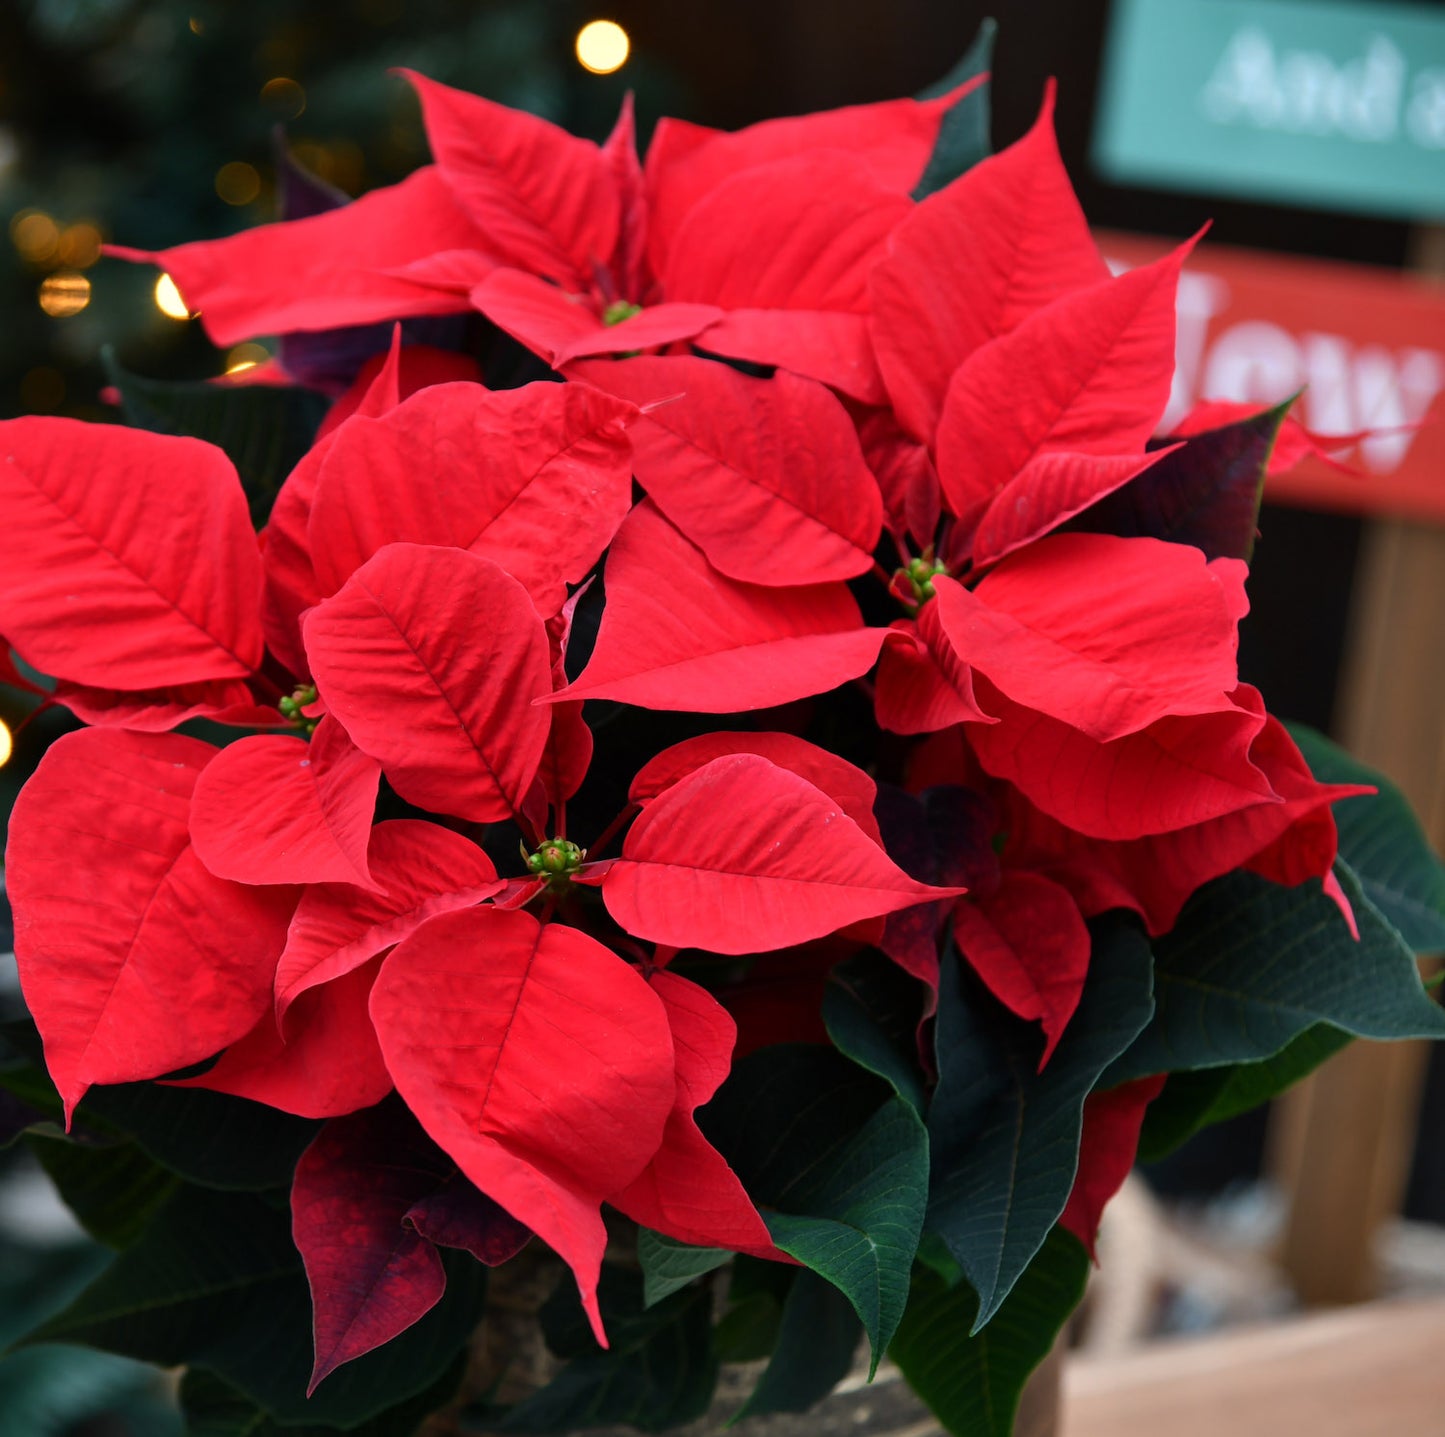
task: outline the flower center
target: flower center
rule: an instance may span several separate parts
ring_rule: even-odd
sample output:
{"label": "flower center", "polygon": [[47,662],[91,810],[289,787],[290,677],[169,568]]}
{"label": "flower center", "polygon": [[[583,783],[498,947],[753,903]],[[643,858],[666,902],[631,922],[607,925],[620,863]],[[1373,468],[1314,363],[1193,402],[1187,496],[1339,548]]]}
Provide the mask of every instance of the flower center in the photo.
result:
{"label": "flower center", "polygon": [[303,710],[318,701],[318,692],[314,685],[298,685],[290,696],[282,697],[277,706],[281,714],[288,722],[305,736],[310,736],[316,729],[318,720],[307,717]]}
{"label": "flower center", "polygon": [[527,868],[535,876],[546,880],[549,891],[556,893],[564,892],[570,885],[573,876],[580,868],[586,856],[586,850],[568,840],[558,837],[543,842],[534,852],[524,855]]}
{"label": "flower center", "polygon": [[617,299],[606,305],[602,313],[602,321],[605,326],[611,327],[619,324],[642,312],[642,306],[623,299]]}

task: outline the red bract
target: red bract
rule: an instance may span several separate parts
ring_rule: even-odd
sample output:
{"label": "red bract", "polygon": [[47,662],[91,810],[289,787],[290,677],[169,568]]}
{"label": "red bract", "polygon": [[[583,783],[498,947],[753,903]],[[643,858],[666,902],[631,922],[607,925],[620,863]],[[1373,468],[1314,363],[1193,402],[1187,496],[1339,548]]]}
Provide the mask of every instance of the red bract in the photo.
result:
{"label": "red bract", "polygon": [[[428,387],[379,418],[355,417],[338,429],[318,470],[308,525],[308,541],[320,597],[331,593],[382,547],[397,541],[462,548],[498,564],[526,587],[543,613],[556,613],[566,596],[566,585],[582,581],[623,519],[630,501],[629,445],[623,430],[634,412],[631,405],[582,386],[540,384],[493,394],[472,383]],[[428,484],[416,483],[416,455],[429,455]]]}
{"label": "red bract", "polygon": [[258,617],[260,559],[235,471],[221,451],[198,441],[52,419],[20,419],[5,425],[0,446],[0,496],[11,547],[0,595],[0,629],[32,664],[57,677],[83,684],[130,691],[248,676],[261,662],[262,638]]}
{"label": "red bract", "polygon": [[890,237],[888,256],[871,271],[874,344],[895,412],[903,426],[920,442],[932,445],[951,377],[968,356],[1060,297],[1107,279],[1108,271],[1098,253],[1059,156],[1053,129],[1053,85],[1034,127],[1020,142],[985,160],[943,190],[923,201]]}
{"label": "red bract", "polygon": [[189,821],[192,840],[204,864],[218,876],[252,884],[343,881],[369,888],[376,886],[367,869],[367,850],[381,766],[357,749],[335,719],[323,717],[310,744],[298,737],[263,736],[241,739],[218,754],[197,781]]}
{"label": "red bract", "polygon": [[96,729],[67,735],[52,745],[15,806],[6,856],[7,889],[15,911],[17,960],[28,1004],[45,1040],[47,1062],[68,1116],[89,1085],[150,1078],[200,1061],[242,1036],[266,1010],[275,963],[296,898],[295,889],[253,888],[212,876],[191,845],[187,819],[193,787],[217,750],[197,739]]}
{"label": "red bract", "polygon": [[881,528],[881,500],[844,408],[824,387],[782,371],[770,380],[753,379],[704,359],[678,356],[574,366],[575,375],[638,404],[644,412],[630,432],[636,475],[663,514],[728,578],[773,587],[852,578],[869,569]]}
{"label": "red bract", "polygon": [[523,587],[496,564],[460,549],[394,544],[381,549],[336,594],[306,615],[304,636],[310,667],[328,704],[363,751],[370,753],[402,796],[423,807],[485,822],[500,821],[519,809],[540,763],[549,725],[548,711],[532,704],[552,691],[545,630]]}
{"label": "red bract", "polygon": [[[787,947],[829,933],[857,920],[880,915],[959,890],[936,890],[908,879],[831,799],[804,779],[760,756],[743,753],[713,759],[650,802],[630,831],[620,859],[609,867],[601,887],[608,909],[628,931],[664,945],[700,947],[723,953],[742,953]],[[830,828],[828,842],[817,841]]]}
{"label": "red bract", "polygon": [[539,923],[529,915],[480,908],[436,918],[392,951],[372,992],[371,1009],[383,1052],[403,1098],[422,1124],[476,1185],[541,1236],[572,1267],[599,1342],[606,1342],[594,1294],[606,1237],[599,1209],[601,1201],[634,1181],[659,1148],[676,1092],[672,1038],[665,1008],[645,980],[612,952],[576,929]]}
{"label": "red bract", "polygon": [[647,501],[634,508],[612,544],[605,571],[608,601],[599,638],[587,668],[562,694],[568,698],[610,698],[646,707],[732,712],[773,706],[830,689],[869,670],[878,654],[884,631],[863,629],[856,601],[842,582],[782,588],[736,583],[713,570],[704,556]]}

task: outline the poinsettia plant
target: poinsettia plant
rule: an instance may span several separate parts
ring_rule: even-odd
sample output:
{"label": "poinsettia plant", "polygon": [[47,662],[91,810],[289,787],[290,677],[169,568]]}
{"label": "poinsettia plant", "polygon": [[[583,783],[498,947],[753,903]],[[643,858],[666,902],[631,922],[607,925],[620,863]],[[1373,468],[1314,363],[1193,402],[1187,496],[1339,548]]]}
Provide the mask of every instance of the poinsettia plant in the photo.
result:
{"label": "poinsettia plant", "polygon": [[[1050,98],[1022,141],[988,156],[978,56],[936,96],[767,122],[731,135],[665,119],[639,161],[629,106],[603,145],[415,75],[435,163],[349,204],[286,162],[284,222],[155,255],[218,343],[279,335],[278,362],[238,380],[172,387],[114,372],[130,427],[23,418],[0,427],[2,678],[81,721],[48,749],[13,810],[5,870],[27,1009],[0,1079],[25,1105],[7,1137],[61,1120],[75,1151],[51,1169],[85,1221],[119,1249],[111,1268],[35,1334],[188,1367],[181,1395],[194,1431],[411,1433],[437,1408],[514,1433],[626,1420],[656,1431],[706,1410],[720,1358],[769,1358],[745,1411],[800,1410],[829,1391],[860,1344],[892,1357],[951,1432],[1007,1434],[1020,1388],[1080,1297],[1102,1209],[1133,1160],[1278,1089],[1349,1038],[1445,1034],[1411,950],[1445,946],[1445,879],[1396,794],[1316,736],[1286,731],[1236,673],[1236,642],[1264,472],[1308,447],[1284,411],[1203,414],[1158,437],[1172,377],[1175,283],[1191,246],[1117,277],[1100,260],[1057,153]],[[548,1250],[567,1276],[542,1313],[560,1374],[511,1406],[467,1362],[468,1342],[525,1256]]]}

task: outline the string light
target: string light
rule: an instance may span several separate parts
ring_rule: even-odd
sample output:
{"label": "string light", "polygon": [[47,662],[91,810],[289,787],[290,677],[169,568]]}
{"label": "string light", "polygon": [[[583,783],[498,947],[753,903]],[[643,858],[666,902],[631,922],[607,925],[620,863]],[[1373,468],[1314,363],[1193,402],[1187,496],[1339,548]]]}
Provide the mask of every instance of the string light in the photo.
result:
{"label": "string light", "polygon": [[185,321],[192,317],[190,312],[181,294],[172,277],[167,273],[162,273],[155,282],[153,296],[156,306],[166,317],[179,321]]}
{"label": "string light", "polygon": [[628,58],[630,51],[630,39],[622,26],[611,20],[594,20],[583,26],[576,36],[575,49],[578,61],[587,70],[596,74],[610,74],[621,68]]}

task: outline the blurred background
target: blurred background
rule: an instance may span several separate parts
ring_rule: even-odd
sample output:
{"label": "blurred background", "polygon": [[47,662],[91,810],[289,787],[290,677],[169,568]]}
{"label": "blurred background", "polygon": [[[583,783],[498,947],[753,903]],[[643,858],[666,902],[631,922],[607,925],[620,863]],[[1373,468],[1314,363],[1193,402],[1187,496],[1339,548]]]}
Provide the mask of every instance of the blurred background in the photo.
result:
{"label": "blurred background", "polygon": [[[1341,452],[1352,473],[1316,467],[1268,495],[1242,643],[1241,667],[1276,712],[1330,731],[1402,782],[1438,845],[1445,825],[1445,547],[1445,440],[1421,427],[1445,384],[1445,158],[1445,9],[1357,0],[661,0],[332,0],[324,5],[246,0],[4,0],[0,19],[0,417],[51,413],[105,421],[103,346],[132,374],[196,380],[265,359],[265,343],[217,352],[154,270],[101,257],[104,242],[151,248],[223,234],[273,218],[277,134],[307,166],[349,195],[395,181],[428,159],[416,102],[389,68],[407,66],[602,138],[626,90],[635,91],[642,140],[663,112],[730,129],[775,115],[914,94],[943,76],[990,15],[998,21],[992,88],[995,147],[1014,141],[1032,123],[1048,76],[1059,79],[1057,122],[1063,156],[1108,257],[1130,263],[1213,222],[1181,297],[1179,402],[1199,397],[1274,400],[1304,388],[1303,419],[1329,434],[1381,428],[1385,437]],[[1336,1082],[1365,1100],[1360,1121],[1319,1157],[1320,1130],[1332,1124],[1329,1090],[1212,1129],[1154,1170],[1125,1204],[1141,1232],[1170,1232],[1124,1338],[1418,1285],[1445,1287],[1445,1179],[1445,1061],[1418,1053],[1346,1071]],[[43,1359],[0,1359],[0,1434],[163,1434],[172,1430],[148,1379],[106,1359],[55,1389]],[[24,1148],[0,1154],[0,1338],[26,1324],[20,1294],[60,1304],[98,1258],[45,1204],[38,1166]],[[68,723],[62,712],[18,730],[30,704],[0,686],[0,819],[47,742]],[[1329,1212],[1309,1203],[1326,1173],[1349,1189],[1348,1169],[1367,1178]],[[1323,1275],[1312,1258],[1324,1243],[1347,1256]],[[0,913],[0,953],[12,945]]]}

